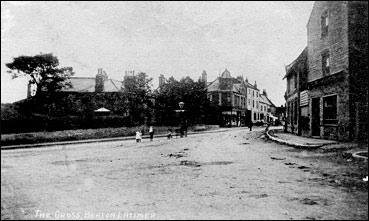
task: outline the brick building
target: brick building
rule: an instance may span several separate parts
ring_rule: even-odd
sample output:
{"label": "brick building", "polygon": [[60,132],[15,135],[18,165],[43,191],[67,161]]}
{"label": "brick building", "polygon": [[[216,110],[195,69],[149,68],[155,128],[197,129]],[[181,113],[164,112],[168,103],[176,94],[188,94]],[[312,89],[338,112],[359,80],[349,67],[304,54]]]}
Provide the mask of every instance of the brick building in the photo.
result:
{"label": "brick building", "polygon": [[[307,111],[308,121],[309,121],[305,135],[323,138],[341,140],[368,140],[368,133],[368,48],[368,2],[352,1],[317,1],[314,5],[307,26],[307,35],[308,39],[307,54],[308,73],[307,78],[307,90],[308,101],[307,108],[301,109],[301,116],[305,116]],[[291,107],[287,107],[287,114],[291,114]],[[300,103],[295,106],[301,106]]]}
{"label": "brick building", "polygon": [[208,97],[211,103],[217,105],[221,108],[222,122],[222,126],[236,126],[245,125],[247,120],[246,115],[246,86],[245,82],[242,77],[233,78],[230,73],[227,69],[222,73],[222,75],[208,85],[207,89]]}
{"label": "brick building", "polygon": [[302,133],[306,135],[308,128],[307,129],[308,119],[308,110],[309,112],[308,103],[307,80],[308,71],[307,56],[307,46],[296,59],[290,64],[286,66],[286,74],[283,79],[287,79],[287,89],[285,93],[286,104],[287,112],[286,124],[287,131],[296,134],[301,135]]}

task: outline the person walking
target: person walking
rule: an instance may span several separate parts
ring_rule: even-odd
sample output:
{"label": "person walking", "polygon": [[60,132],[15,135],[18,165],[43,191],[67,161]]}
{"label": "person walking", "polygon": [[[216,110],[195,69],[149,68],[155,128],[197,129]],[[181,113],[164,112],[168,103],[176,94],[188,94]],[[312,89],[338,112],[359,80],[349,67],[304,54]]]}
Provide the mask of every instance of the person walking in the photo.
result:
{"label": "person walking", "polygon": [[150,141],[153,141],[154,131],[153,125],[152,127],[151,125],[149,129]]}
{"label": "person walking", "polygon": [[253,122],[251,120],[249,123],[249,128],[251,132],[252,130]]}

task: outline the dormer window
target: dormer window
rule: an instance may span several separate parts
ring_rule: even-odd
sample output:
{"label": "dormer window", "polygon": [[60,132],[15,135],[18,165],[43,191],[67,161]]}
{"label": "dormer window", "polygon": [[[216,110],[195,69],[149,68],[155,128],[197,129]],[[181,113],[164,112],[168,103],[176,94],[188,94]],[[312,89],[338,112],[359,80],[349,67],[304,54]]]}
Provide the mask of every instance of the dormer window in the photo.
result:
{"label": "dormer window", "polygon": [[324,11],[321,17],[321,37],[323,38],[327,36],[328,35],[328,31],[329,21],[328,11],[326,11],[328,10]]}

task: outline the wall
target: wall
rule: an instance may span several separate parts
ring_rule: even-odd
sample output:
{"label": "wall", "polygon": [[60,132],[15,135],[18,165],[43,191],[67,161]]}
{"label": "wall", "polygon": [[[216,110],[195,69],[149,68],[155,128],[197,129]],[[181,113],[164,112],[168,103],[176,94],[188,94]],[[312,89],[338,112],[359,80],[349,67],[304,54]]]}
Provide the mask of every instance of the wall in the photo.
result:
{"label": "wall", "polygon": [[[332,74],[343,70],[347,71],[348,67],[348,35],[347,6],[347,2],[339,1],[332,2],[326,1],[316,1],[307,27],[308,35],[308,61],[309,69],[308,82],[310,82],[323,77],[322,72],[322,59],[321,54],[323,51],[328,49],[330,53],[330,73]],[[328,36],[321,38],[321,15],[327,8],[329,12],[329,21]]]}

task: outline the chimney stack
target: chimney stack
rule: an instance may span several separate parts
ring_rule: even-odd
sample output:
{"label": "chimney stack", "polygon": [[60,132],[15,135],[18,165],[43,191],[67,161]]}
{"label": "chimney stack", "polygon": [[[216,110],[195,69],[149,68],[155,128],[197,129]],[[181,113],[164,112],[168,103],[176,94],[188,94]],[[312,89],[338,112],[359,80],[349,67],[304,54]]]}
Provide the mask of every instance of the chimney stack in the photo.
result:
{"label": "chimney stack", "polygon": [[96,75],[95,82],[95,92],[104,92],[104,83],[108,78],[108,77],[105,71],[102,70],[102,68],[98,68],[98,74]]}
{"label": "chimney stack", "polygon": [[165,83],[165,79],[164,75],[161,74],[159,77],[159,87],[162,87]]}
{"label": "chimney stack", "polygon": [[204,81],[205,84],[206,86],[207,80],[207,74],[205,70],[203,70],[201,79],[203,83]]}

